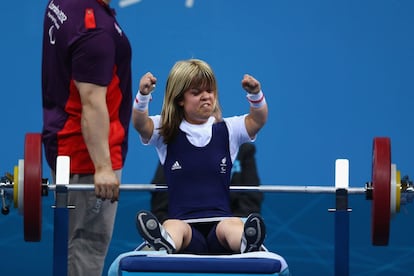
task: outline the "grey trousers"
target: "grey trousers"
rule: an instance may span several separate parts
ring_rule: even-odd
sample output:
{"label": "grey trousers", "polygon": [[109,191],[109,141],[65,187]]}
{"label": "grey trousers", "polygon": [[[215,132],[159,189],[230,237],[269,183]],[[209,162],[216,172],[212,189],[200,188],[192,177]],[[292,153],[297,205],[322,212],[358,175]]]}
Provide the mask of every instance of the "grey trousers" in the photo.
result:
{"label": "grey trousers", "polygon": [[[68,205],[72,205],[76,207],[69,210],[68,249],[68,276],[102,276],[106,256],[112,236],[118,203],[116,202],[112,203],[108,200],[103,201],[95,197],[94,191],[71,191],[68,195]],[[70,176],[70,185],[82,184],[93,184],[93,175],[82,175],[76,174]],[[116,172],[121,182],[121,170]]]}

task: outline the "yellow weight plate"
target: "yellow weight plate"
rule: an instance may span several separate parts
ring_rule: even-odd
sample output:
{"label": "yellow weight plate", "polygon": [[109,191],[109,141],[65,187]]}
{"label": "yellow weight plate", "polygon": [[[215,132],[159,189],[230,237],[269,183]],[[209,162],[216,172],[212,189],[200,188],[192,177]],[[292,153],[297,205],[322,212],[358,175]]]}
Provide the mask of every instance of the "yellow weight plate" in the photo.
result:
{"label": "yellow weight plate", "polygon": [[17,208],[18,206],[18,166],[14,166],[13,184],[13,196],[14,208]]}

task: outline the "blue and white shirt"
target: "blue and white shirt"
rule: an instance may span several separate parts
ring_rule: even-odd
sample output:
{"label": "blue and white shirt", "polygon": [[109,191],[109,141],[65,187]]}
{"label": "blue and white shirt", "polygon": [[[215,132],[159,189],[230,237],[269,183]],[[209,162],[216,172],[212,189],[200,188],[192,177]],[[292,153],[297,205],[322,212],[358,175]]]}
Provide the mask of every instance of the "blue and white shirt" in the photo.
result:
{"label": "blue and white shirt", "polygon": [[205,124],[193,125],[184,120],[181,124],[179,133],[173,142],[167,145],[159,134],[158,128],[160,123],[160,115],[150,117],[154,123],[154,132],[149,141],[141,141],[147,145],[152,145],[156,147],[160,161],[163,165],[169,192],[169,218],[181,219],[215,218],[232,216],[229,203],[229,189],[232,165],[235,159],[240,145],[246,142],[252,141],[247,132],[245,125],[245,115],[226,118],[220,123],[215,123],[215,118],[211,116]]}

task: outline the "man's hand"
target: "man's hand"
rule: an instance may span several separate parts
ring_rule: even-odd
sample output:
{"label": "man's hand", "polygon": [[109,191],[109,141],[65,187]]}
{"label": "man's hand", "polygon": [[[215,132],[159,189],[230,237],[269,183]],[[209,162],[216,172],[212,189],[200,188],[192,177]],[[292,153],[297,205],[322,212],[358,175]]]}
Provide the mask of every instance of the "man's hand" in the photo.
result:
{"label": "man's hand", "polygon": [[111,202],[118,201],[119,197],[119,187],[120,185],[119,180],[112,168],[108,167],[109,168],[100,168],[96,169],[94,177],[95,189],[95,193],[97,197],[104,200],[109,198]]}

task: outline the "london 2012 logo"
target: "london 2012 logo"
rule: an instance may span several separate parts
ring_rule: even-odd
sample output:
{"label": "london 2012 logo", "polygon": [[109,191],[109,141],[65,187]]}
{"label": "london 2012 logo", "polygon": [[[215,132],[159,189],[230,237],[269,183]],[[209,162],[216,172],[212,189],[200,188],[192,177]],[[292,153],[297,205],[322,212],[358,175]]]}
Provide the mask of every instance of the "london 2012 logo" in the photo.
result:
{"label": "london 2012 logo", "polygon": [[[123,8],[136,4],[137,4],[144,1],[145,0],[121,0],[119,1],[119,5],[122,9]],[[190,8],[192,8],[195,0],[185,0],[184,3],[185,7]]]}

